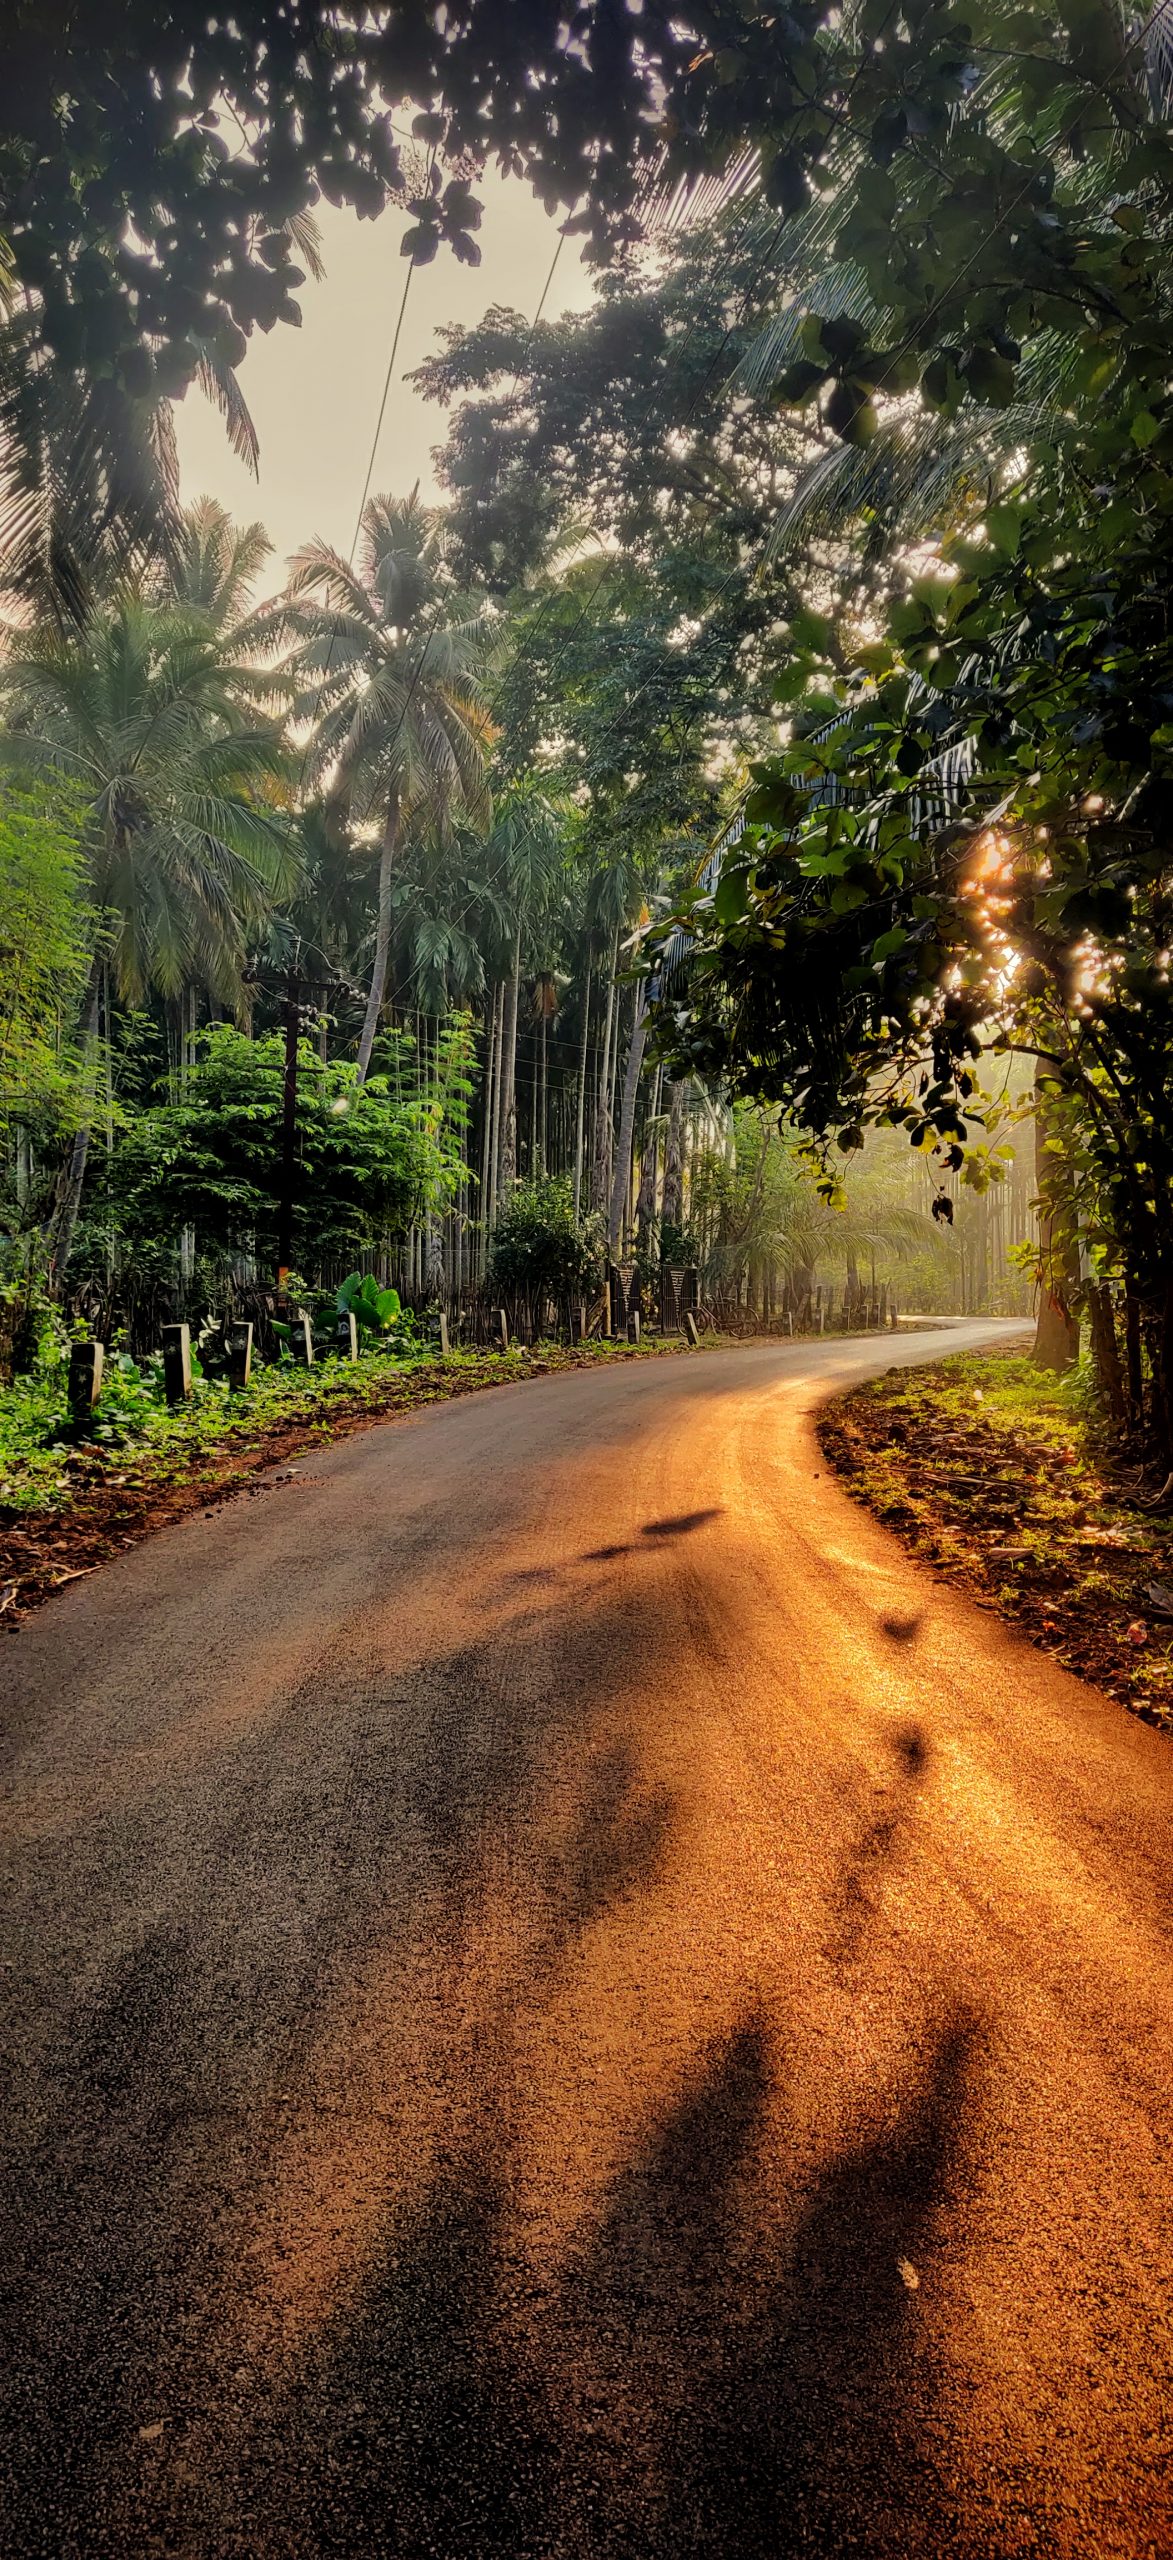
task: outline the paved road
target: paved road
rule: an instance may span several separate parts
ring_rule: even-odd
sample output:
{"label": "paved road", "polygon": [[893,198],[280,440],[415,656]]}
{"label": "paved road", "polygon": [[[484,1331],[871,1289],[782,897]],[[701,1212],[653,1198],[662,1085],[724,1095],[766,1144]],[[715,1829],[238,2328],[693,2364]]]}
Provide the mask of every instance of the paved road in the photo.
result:
{"label": "paved road", "polygon": [[[291,1481],[167,1533],[56,1600],[0,1657],[7,1776],[1,2045],[9,2078],[0,2198],[3,2553],[234,2560],[389,2554],[440,2560],[771,2560],[835,2551],[891,2560],[1173,2553],[1169,2399],[1173,1968],[1173,1748],[921,1575],[825,1474],[806,1419],[819,1393],[893,1356],[866,1344],[750,1348],[503,1388],[301,1460]],[[940,1333],[900,1344],[907,1360],[953,1347]]]}

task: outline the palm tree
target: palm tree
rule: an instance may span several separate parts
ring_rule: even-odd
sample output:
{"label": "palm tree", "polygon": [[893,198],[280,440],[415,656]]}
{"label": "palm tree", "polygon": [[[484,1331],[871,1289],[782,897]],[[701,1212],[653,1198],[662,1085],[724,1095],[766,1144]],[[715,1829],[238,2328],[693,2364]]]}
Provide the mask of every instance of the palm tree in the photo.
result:
{"label": "palm tree", "polygon": [[405,502],[378,496],[363,511],[356,568],[325,543],[315,542],[296,556],[280,622],[296,639],[294,664],[302,687],[296,712],[316,725],[305,759],[307,773],[323,778],[359,824],[375,820],[381,830],[377,917],[368,1001],[358,1051],[358,1081],[366,1080],[386,990],[397,867],[412,832],[431,831],[442,836],[460,819],[484,828],[491,808],[485,761],[491,731],[481,683],[497,634],[496,617],[472,610],[448,583],[440,518],[421,504],[417,488]]}
{"label": "palm tree", "polygon": [[[14,264],[0,235],[0,590],[39,616],[80,624],[116,579],[182,567],[184,536],[172,402],[161,393],[153,356],[144,344],[134,355],[132,376],[120,378],[49,342],[38,297],[18,293]],[[189,337],[196,356],[194,383],[220,412],[232,451],[256,474],[259,456],[258,438],[233,365],[219,340],[202,336],[196,319]],[[279,226],[316,281],[324,273],[314,215],[303,211]],[[254,214],[256,230],[270,227]],[[246,349],[238,338],[237,361]]]}
{"label": "palm tree", "polygon": [[[6,757],[19,771],[66,785],[81,814],[94,924],[93,955],[81,1022],[86,1088],[91,1084],[100,991],[112,981],[119,997],[136,1004],[152,989],[173,1004],[195,986],[241,1017],[246,1009],[242,972],[250,937],[296,877],[288,813],[288,762],[282,722],[273,712],[274,677],[237,661],[200,614],[126,589],[93,614],[81,630],[43,629],[12,633],[0,674]],[[85,1107],[55,1211],[53,1261],[60,1273],[72,1241],[88,1153],[88,1116]]]}
{"label": "palm tree", "polygon": [[229,640],[234,652],[243,657],[262,627],[262,617],[254,617],[251,605],[252,589],[274,547],[261,522],[237,525],[221,503],[206,495],[183,510],[175,552],[166,580],[165,592],[171,599],[201,614],[216,633]]}
{"label": "palm tree", "polygon": [[496,886],[510,918],[498,1070],[497,1142],[492,1173],[492,1191],[486,1210],[491,1223],[497,1203],[511,1191],[517,1176],[517,1048],[525,929],[548,910],[564,874],[570,810],[532,777],[512,785],[501,801],[485,851],[485,877]]}

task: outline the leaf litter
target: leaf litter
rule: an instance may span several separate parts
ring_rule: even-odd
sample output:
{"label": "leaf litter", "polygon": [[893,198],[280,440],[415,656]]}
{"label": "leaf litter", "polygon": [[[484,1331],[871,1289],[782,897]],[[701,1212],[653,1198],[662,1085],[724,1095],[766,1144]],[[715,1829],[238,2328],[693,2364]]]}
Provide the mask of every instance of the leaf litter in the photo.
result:
{"label": "leaf litter", "polygon": [[1104,1442],[1094,1413],[1082,1403],[1079,1379],[1056,1379],[1016,1352],[964,1355],[919,1370],[895,1369],[823,1409],[818,1430],[821,1448],[855,1493],[927,1563],[982,1606],[995,1609],[1066,1667],[1097,1683],[1147,1721],[1173,1730],[1173,1521],[1143,1508],[1135,1486]]}

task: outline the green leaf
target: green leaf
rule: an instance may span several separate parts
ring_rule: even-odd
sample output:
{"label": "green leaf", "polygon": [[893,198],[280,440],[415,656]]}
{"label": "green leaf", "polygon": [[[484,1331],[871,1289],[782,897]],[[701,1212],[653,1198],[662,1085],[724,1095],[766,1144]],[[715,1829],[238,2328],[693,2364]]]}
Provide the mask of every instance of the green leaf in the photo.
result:
{"label": "green leaf", "polygon": [[803,646],[825,655],[831,652],[834,642],[834,627],[830,619],[805,606],[799,606],[790,617],[790,629],[793,637]]}
{"label": "green leaf", "polygon": [[1011,559],[1017,555],[1021,535],[1022,509],[1008,502],[999,502],[987,509],[984,521],[989,538],[997,551]]}
{"label": "green leaf", "polygon": [[982,346],[973,350],[961,369],[972,396],[986,405],[998,408],[1011,406],[1017,394],[1017,369],[1007,357],[991,347]]}
{"label": "green leaf", "polygon": [[724,930],[745,920],[750,908],[750,869],[742,863],[723,870],[714,895],[714,912],[718,923]]}
{"label": "green leaf", "polygon": [[853,380],[836,382],[825,404],[825,421],[848,445],[857,446],[870,442],[877,432],[878,414],[865,384]]}

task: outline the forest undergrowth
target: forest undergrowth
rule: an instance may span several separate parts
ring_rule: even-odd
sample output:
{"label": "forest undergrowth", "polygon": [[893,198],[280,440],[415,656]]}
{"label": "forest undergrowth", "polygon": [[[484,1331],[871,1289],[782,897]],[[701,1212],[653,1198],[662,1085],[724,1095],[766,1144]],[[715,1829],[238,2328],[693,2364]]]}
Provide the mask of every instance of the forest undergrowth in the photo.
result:
{"label": "forest undergrowth", "polygon": [[1173,1520],[1144,1508],[1133,1478],[1107,1443],[1081,1371],[1061,1376],[1041,1370],[1028,1357],[1007,1352],[959,1356],[922,1370],[894,1369],[825,1409],[818,1428],[823,1451],[857,1496],[923,1560],[978,1603],[1014,1622],[1033,1643],[1155,1725],[1173,1732]]}

